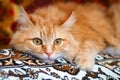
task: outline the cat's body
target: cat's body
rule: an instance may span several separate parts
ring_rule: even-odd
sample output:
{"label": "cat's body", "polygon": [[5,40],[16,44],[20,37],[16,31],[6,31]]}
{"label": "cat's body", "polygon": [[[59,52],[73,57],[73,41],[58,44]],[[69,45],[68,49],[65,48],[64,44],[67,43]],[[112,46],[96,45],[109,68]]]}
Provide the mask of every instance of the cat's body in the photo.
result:
{"label": "cat's body", "polygon": [[[115,37],[115,31],[108,18],[107,18],[103,7],[99,5],[95,4],[90,4],[80,5],[73,3],[61,3],[59,4],[51,5],[47,7],[39,9],[32,14],[29,14],[29,19],[27,16],[23,11],[22,13],[19,22],[18,28],[19,26],[19,28],[13,36],[10,45],[17,50],[24,52],[27,52],[35,55],[44,60],[49,62],[50,61],[55,59],[59,57],[65,57],[69,60],[71,61],[75,59],[77,66],[83,69],[90,69],[93,67],[94,63],[94,58],[97,53],[99,53],[104,50],[104,48],[108,45],[118,48],[120,48],[120,40]],[[70,15],[71,11],[73,13]],[[73,7],[71,9],[70,5],[71,6]]]}

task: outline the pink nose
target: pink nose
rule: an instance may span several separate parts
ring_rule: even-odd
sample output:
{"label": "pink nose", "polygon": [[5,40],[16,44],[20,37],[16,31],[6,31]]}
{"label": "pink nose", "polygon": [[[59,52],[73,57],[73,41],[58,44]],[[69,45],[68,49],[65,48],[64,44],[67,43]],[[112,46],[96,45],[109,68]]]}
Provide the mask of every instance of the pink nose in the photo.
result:
{"label": "pink nose", "polygon": [[51,56],[53,52],[46,52],[46,53],[48,56],[49,58]]}

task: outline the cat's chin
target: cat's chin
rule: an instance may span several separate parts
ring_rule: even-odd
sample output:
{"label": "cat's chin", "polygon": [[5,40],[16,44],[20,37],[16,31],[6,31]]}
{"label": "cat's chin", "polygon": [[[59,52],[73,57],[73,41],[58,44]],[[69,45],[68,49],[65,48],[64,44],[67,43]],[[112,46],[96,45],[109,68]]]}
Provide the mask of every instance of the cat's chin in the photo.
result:
{"label": "cat's chin", "polygon": [[52,63],[58,58],[59,58],[63,57],[63,53],[55,54],[54,54],[49,57],[45,54],[41,54],[40,54],[35,53],[30,55],[33,55],[41,60],[46,63]]}
{"label": "cat's chin", "polygon": [[63,53],[56,53],[58,54],[54,53],[49,57],[47,56],[49,55],[43,54],[38,56],[42,59],[46,59],[45,60],[47,59],[50,60],[54,60],[58,58],[63,56]]}
{"label": "cat's chin", "polygon": [[44,59],[43,61],[46,63],[54,63],[55,59]]}
{"label": "cat's chin", "polygon": [[57,59],[63,57],[59,55],[54,56],[56,55],[53,56],[49,56],[51,57],[45,56],[40,56],[40,59],[44,61],[46,63],[52,63]]}

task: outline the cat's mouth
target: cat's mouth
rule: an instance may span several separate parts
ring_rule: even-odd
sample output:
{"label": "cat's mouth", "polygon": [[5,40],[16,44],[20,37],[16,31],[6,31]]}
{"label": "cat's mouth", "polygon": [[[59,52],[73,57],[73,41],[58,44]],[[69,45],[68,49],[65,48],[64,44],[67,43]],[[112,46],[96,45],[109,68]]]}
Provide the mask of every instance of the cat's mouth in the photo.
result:
{"label": "cat's mouth", "polygon": [[50,58],[42,60],[46,63],[54,63],[55,59],[48,59]]}
{"label": "cat's mouth", "polygon": [[32,55],[38,58],[42,61],[46,63],[50,63],[54,62],[57,58],[63,57],[63,53],[56,54],[54,55],[48,56],[45,54],[37,54],[36,53],[32,54]]}
{"label": "cat's mouth", "polygon": [[49,56],[45,57],[47,56],[41,56],[40,59],[41,59],[46,63],[51,63],[55,61],[56,59],[62,57],[60,56],[53,56],[47,57]]}

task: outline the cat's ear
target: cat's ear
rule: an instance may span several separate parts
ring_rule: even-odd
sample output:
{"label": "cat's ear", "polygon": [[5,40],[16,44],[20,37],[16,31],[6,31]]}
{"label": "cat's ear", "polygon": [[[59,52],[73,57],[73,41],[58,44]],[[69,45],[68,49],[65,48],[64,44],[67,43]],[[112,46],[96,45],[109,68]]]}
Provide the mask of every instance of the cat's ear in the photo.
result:
{"label": "cat's ear", "polygon": [[64,27],[71,28],[74,23],[75,23],[76,19],[76,18],[73,11],[70,16],[68,18],[62,25]]}
{"label": "cat's ear", "polygon": [[20,6],[20,14],[19,18],[18,23],[23,24],[29,24],[27,23],[31,24],[32,24],[32,23],[29,18],[23,7],[24,6]]}

